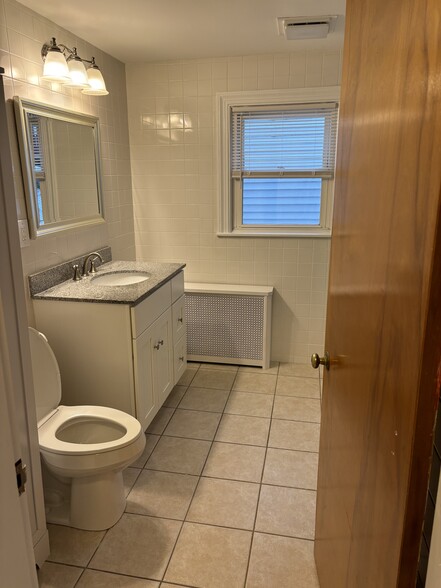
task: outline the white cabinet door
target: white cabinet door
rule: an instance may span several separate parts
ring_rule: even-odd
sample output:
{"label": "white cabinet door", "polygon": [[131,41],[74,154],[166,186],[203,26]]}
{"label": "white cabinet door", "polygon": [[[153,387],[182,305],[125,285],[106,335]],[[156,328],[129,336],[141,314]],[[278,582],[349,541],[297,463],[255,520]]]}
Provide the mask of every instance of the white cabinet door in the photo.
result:
{"label": "white cabinet door", "polygon": [[160,316],[151,327],[152,331],[152,364],[153,386],[156,395],[158,406],[161,406],[166,399],[173,386],[173,354],[172,331],[172,317],[171,308]]}
{"label": "white cabinet door", "polygon": [[175,343],[186,333],[186,325],[185,302],[185,297],[181,296],[172,306],[173,330],[173,339]]}
{"label": "white cabinet door", "polygon": [[145,330],[138,338],[133,341],[134,361],[135,394],[136,408],[136,416],[145,430],[152,420],[158,409],[157,400],[154,390],[152,378],[153,334],[154,324],[149,329]]}
{"label": "white cabinet door", "polygon": [[185,333],[175,345],[174,348],[174,380],[177,384],[184,373],[187,365],[187,344]]}

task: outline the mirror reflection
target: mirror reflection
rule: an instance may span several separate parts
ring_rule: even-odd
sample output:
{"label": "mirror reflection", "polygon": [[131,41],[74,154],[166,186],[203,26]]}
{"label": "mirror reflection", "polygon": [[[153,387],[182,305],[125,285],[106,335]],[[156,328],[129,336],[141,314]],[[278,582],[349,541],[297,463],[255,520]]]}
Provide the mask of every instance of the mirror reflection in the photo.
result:
{"label": "mirror reflection", "polygon": [[31,233],[33,237],[92,223],[103,222],[101,196],[101,185],[99,151],[98,118],[88,116],[32,103],[19,98],[15,98],[23,174],[24,174]]}

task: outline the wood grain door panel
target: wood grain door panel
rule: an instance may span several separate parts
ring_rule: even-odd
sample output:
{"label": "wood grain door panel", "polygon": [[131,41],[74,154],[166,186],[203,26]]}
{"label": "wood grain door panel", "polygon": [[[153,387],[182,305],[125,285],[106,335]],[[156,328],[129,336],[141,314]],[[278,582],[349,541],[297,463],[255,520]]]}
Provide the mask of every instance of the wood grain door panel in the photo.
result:
{"label": "wood grain door panel", "polygon": [[[331,370],[325,373],[320,453],[315,554],[322,588],[412,586],[421,531],[423,492],[417,488],[415,471],[419,471],[421,488],[427,485],[430,445],[438,388],[436,373],[441,352],[432,332],[439,266],[435,252],[439,245],[438,231],[441,177],[441,3],[430,0],[348,0],[336,173],[334,221],[331,254],[326,345],[332,360]],[[427,350],[428,340],[432,341],[431,354]]]}

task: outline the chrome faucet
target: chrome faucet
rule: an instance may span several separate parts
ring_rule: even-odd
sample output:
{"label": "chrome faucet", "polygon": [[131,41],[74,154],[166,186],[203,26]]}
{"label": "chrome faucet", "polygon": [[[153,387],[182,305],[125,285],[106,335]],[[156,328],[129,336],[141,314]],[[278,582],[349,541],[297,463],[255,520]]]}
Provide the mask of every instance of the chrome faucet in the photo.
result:
{"label": "chrome faucet", "polygon": [[[87,256],[84,261],[82,276],[84,277],[96,272],[95,264],[94,262],[96,257],[98,257],[103,264],[103,259],[99,252],[93,252]],[[88,267],[90,261],[90,270],[88,270]]]}

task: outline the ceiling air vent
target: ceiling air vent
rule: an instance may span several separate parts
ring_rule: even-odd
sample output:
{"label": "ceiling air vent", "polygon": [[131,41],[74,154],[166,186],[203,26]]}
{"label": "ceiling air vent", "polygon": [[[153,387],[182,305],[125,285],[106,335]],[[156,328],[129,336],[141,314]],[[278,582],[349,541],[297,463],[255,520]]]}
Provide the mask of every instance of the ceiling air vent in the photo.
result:
{"label": "ceiling air vent", "polygon": [[336,16],[322,16],[318,17],[295,17],[297,18],[282,17],[278,18],[278,25],[279,35],[284,35],[287,40],[300,40],[322,38],[326,38],[329,33],[333,32],[337,18]]}

